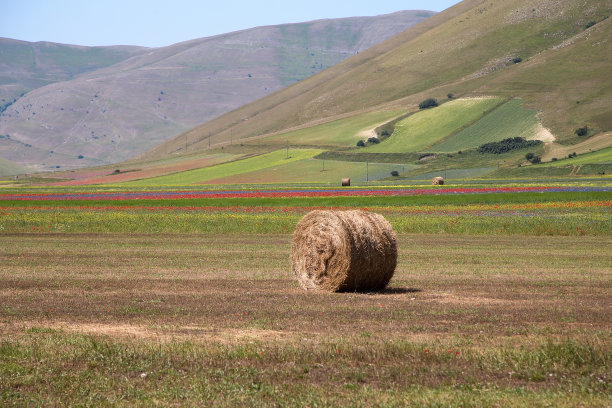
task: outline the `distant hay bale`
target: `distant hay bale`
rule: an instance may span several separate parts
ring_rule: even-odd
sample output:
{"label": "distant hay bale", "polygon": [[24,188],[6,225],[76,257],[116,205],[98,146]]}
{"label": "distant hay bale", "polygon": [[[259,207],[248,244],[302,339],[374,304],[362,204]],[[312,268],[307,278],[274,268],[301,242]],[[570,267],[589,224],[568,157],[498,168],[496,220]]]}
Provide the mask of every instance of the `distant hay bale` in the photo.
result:
{"label": "distant hay bale", "polygon": [[341,181],[341,185],[344,186],[350,186],[350,178],[343,178]]}
{"label": "distant hay bale", "polygon": [[379,214],[356,210],[346,211],[337,211],[317,210],[306,214],[298,224],[294,233],[291,250],[291,258],[292,270],[304,290],[315,289],[327,291],[374,291],[384,289],[392,277],[397,263],[397,244],[395,234],[390,224]]}
{"label": "distant hay bale", "polygon": [[432,179],[432,184],[435,185],[442,185],[444,184],[444,180],[443,177],[437,176]]}

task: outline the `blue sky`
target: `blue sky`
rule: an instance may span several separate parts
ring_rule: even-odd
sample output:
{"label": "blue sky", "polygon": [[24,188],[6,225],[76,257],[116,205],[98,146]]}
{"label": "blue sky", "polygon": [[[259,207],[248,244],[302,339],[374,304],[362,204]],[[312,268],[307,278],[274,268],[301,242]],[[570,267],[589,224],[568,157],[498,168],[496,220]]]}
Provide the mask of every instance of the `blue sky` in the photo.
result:
{"label": "blue sky", "polygon": [[424,10],[441,11],[455,4],[459,0],[320,0],[298,1],[276,0],[249,1],[243,0],[200,1],[194,0],[23,0],[0,0],[0,36],[28,41],[47,41],[83,45],[113,45],[124,44],[154,47],[169,45],[182,41],[224,33],[258,26],[307,21],[316,19],[379,15],[402,10]]}

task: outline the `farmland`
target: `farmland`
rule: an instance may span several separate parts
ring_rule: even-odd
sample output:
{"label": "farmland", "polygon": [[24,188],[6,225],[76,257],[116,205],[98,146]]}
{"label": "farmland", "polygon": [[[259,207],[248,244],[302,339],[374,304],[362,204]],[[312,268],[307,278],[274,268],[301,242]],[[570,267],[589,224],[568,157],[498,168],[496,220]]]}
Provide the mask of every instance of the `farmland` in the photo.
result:
{"label": "farmland", "polygon": [[418,112],[411,116],[398,122],[394,131],[390,138],[377,145],[366,148],[371,152],[401,152],[424,151],[426,148],[453,133],[483,117],[486,112],[500,104],[503,100],[499,98],[474,98],[451,101],[443,104],[437,108]]}
{"label": "farmland", "polygon": [[528,139],[535,135],[538,122],[536,116],[536,112],[523,108],[523,101],[516,99],[507,102],[497,108],[471,126],[453,135],[449,138],[431,147],[429,150],[439,152],[454,152],[470,148],[474,148],[485,143],[498,141],[512,137],[522,137]]}
{"label": "farmland", "polygon": [[[5,405],[188,405],[197,400],[215,406],[322,405],[391,406],[410,401],[419,406],[475,406],[490,405],[535,406],[604,406],[610,403],[611,323],[606,303],[611,289],[612,254],[610,248],[612,229],[610,190],[605,180],[578,183],[485,185],[471,184],[450,187],[404,186],[364,186],[343,190],[326,187],[275,186],[234,189],[229,186],[210,189],[95,187],[2,187],[0,198],[0,379],[0,400]],[[289,266],[291,233],[304,213],[317,208],[362,208],[384,214],[398,234],[399,264],[388,289],[378,293],[313,293],[300,290]]]}

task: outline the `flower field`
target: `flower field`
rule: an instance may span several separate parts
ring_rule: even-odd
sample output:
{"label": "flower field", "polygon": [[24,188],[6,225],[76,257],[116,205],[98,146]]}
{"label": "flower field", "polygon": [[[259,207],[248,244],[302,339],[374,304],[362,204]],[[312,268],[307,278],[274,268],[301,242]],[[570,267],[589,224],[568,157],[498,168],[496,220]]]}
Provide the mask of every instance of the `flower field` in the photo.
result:
{"label": "flower field", "polygon": [[529,186],[527,187],[446,188],[379,188],[357,189],[306,189],[294,190],[282,189],[260,190],[214,190],[192,191],[133,191],[111,192],[76,192],[5,194],[0,194],[0,200],[101,200],[178,199],[213,198],[258,198],[281,197],[316,197],[403,196],[469,194],[503,193],[540,192],[593,192],[597,191],[612,192],[612,188],[604,187],[576,187],[554,186]]}
{"label": "flower field", "polygon": [[507,187],[421,188],[299,189],[156,191],[22,191],[0,195],[0,233],[81,232],[108,233],[290,233],[303,215],[314,209],[360,209],[382,213],[399,233],[525,234],[530,235],[606,235],[612,233],[612,188],[596,186],[512,186]]}

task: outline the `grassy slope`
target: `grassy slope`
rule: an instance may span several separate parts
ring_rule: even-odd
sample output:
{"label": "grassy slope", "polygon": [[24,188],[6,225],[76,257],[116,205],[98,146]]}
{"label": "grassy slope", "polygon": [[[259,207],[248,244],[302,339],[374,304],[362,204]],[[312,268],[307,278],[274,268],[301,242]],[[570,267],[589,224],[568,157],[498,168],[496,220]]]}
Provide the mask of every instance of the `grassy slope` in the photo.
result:
{"label": "grassy slope", "polygon": [[552,164],[554,165],[565,165],[569,164],[573,165],[594,164],[612,164],[612,146],[595,152],[583,154],[570,159],[570,158],[557,161]]}
{"label": "grassy slope", "polygon": [[327,160],[323,161],[318,159],[311,158],[280,165],[223,178],[213,180],[209,182],[219,184],[270,183],[293,183],[297,182],[314,183],[335,183],[339,185],[342,178],[349,178],[354,182],[371,181],[389,177],[391,171],[403,172],[416,167],[415,165],[406,165],[386,163],[371,163],[367,164],[363,162],[351,162]]}
{"label": "grassy slope", "polygon": [[0,106],[18,97],[22,93],[55,82],[66,80],[83,73],[88,72],[117,63],[147,50],[143,47],[114,46],[102,47],[86,47],[45,42],[28,42],[4,38],[0,38],[0,66],[2,70],[0,77]]}
{"label": "grassy slope", "polygon": [[427,150],[437,152],[456,152],[460,150],[477,147],[485,143],[497,141],[513,137],[522,137],[528,139],[534,136],[539,123],[534,110],[525,109],[523,106],[524,101],[517,99],[513,99],[500,106],[472,125],[449,138],[435,145]]}
{"label": "grassy slope", "polygon": [[252,143],[261,144],[285,144],[287,140],[291,144],[321,146],[355,147],[357,141],[367,139],[368,131],[372,130],[383,123],[391,119],[400,115],[403,111],[376,111],[374,112],[369,112],[302,129],[263,138]]}
{"label": "grassy slope", "polygon": [[26,173],[28,172],[28,168],[13,162],[7,160],[0,157],[0,177],[9,176]]}
{"label": "grassy slope", "polygon": [[[516,69],[508,70],[484,84],[478,91],[515,96],[519,95],[527,101],[527,106],[538,110],[542,121],[559,139],[574,143],[581,141],[574,136],[574,130],[586,124],[595,132],[604,132],[612,130],[612,106],[609,101],[612,90],[612,78],[609,74],[612,63],[612,46],[609,40],[612,30],[612,19],[608,18],[587,29],[574,38],[555,47],[551,48],[529,60],[516,65]],[[591,2],[590,7],[579,14],[574,25],[583,28],[586,21],[599,21],[602,17],[596,13],[585,15],[597,9],[598,2]]]}
{"label": "grassy slope", "polygon": [[312,157],[320,153],[322,150],[308,149],[289,149],[289,159],[286,158],[286,150],[284,149],[237,161],[173,174],[139,181],[133,181],[124,183],[124,185],[135,186],[143,186],[184,185],[202,183],[223,177],[227,177],[248,172],[267,168],[271,168],[282,164],[301,160]]}
{"label": "grassy slope", "polygon": [[475,98],[454,100],[443,104],[438,107],[420,111],[398,122],[393,133],[390,137],[379,144],[368,147],[364,151],[378,153],[389,153],[422,151],[453,132],[481,118],[484,113],[502,102],[500,98]]}
{"label": "grassy slope", "polygon": [[[576,74],[590,77],[589,96],[593,107],[603,104],[609,91],[609,76],[605,74],[605,67],[609,67],[606,36],[609,31],[609,21],[603,21],[590,28],[590,32],[601,31],[600,42],[592,42],[589,36],[562,50],[563,59],[555,58],[556,67],[542,85],[527,75],[535,65],[541,64],[539,73],[545,74],[547,65],[541,63],[557,54],[553,47],[583,32],[589,20],[600,21],[610,13],[605,0],[590,1],[587,17],[583,5],[570,0],[542,3],[535,6],[531,1],[523,0],[489,3],[467,0],[435,16],[392,39],[311,78],[192,130],[171,142],[152,150],[151,155],[162,155],[176,150],[185,137],[196,142],[194,147],[204,148],[206,136],[213,135],[226,140],[232,132],[234,139],[277,131],[323,118],[358,110],[371,110],[377,105],[391,102],[403,107],[412,106],[428,96],[442,98],[449,91],[461,96],[475,91],[508,97],[524,97],[531,107],[541,110],[546,125],[552,116],[564,118],[555,129],[561,138],[567,135],[560,130],[574,126],[568,105],[557,111],[547,103],[564,93],[563,100],[575,99],[576,95],[585,93],[587,88],[573,89],[573,79]],[[582,56],[581,52],[588,53],[589,63],[585,74],[574,58]],[[587,41],[587,47],[598,43],[599,51],[579,51],[577,45],[582,41]],[[524,63],[512,64],[511,59],[519,55]],[[599,106],[598,115],[605,114],[605,107]]]}

